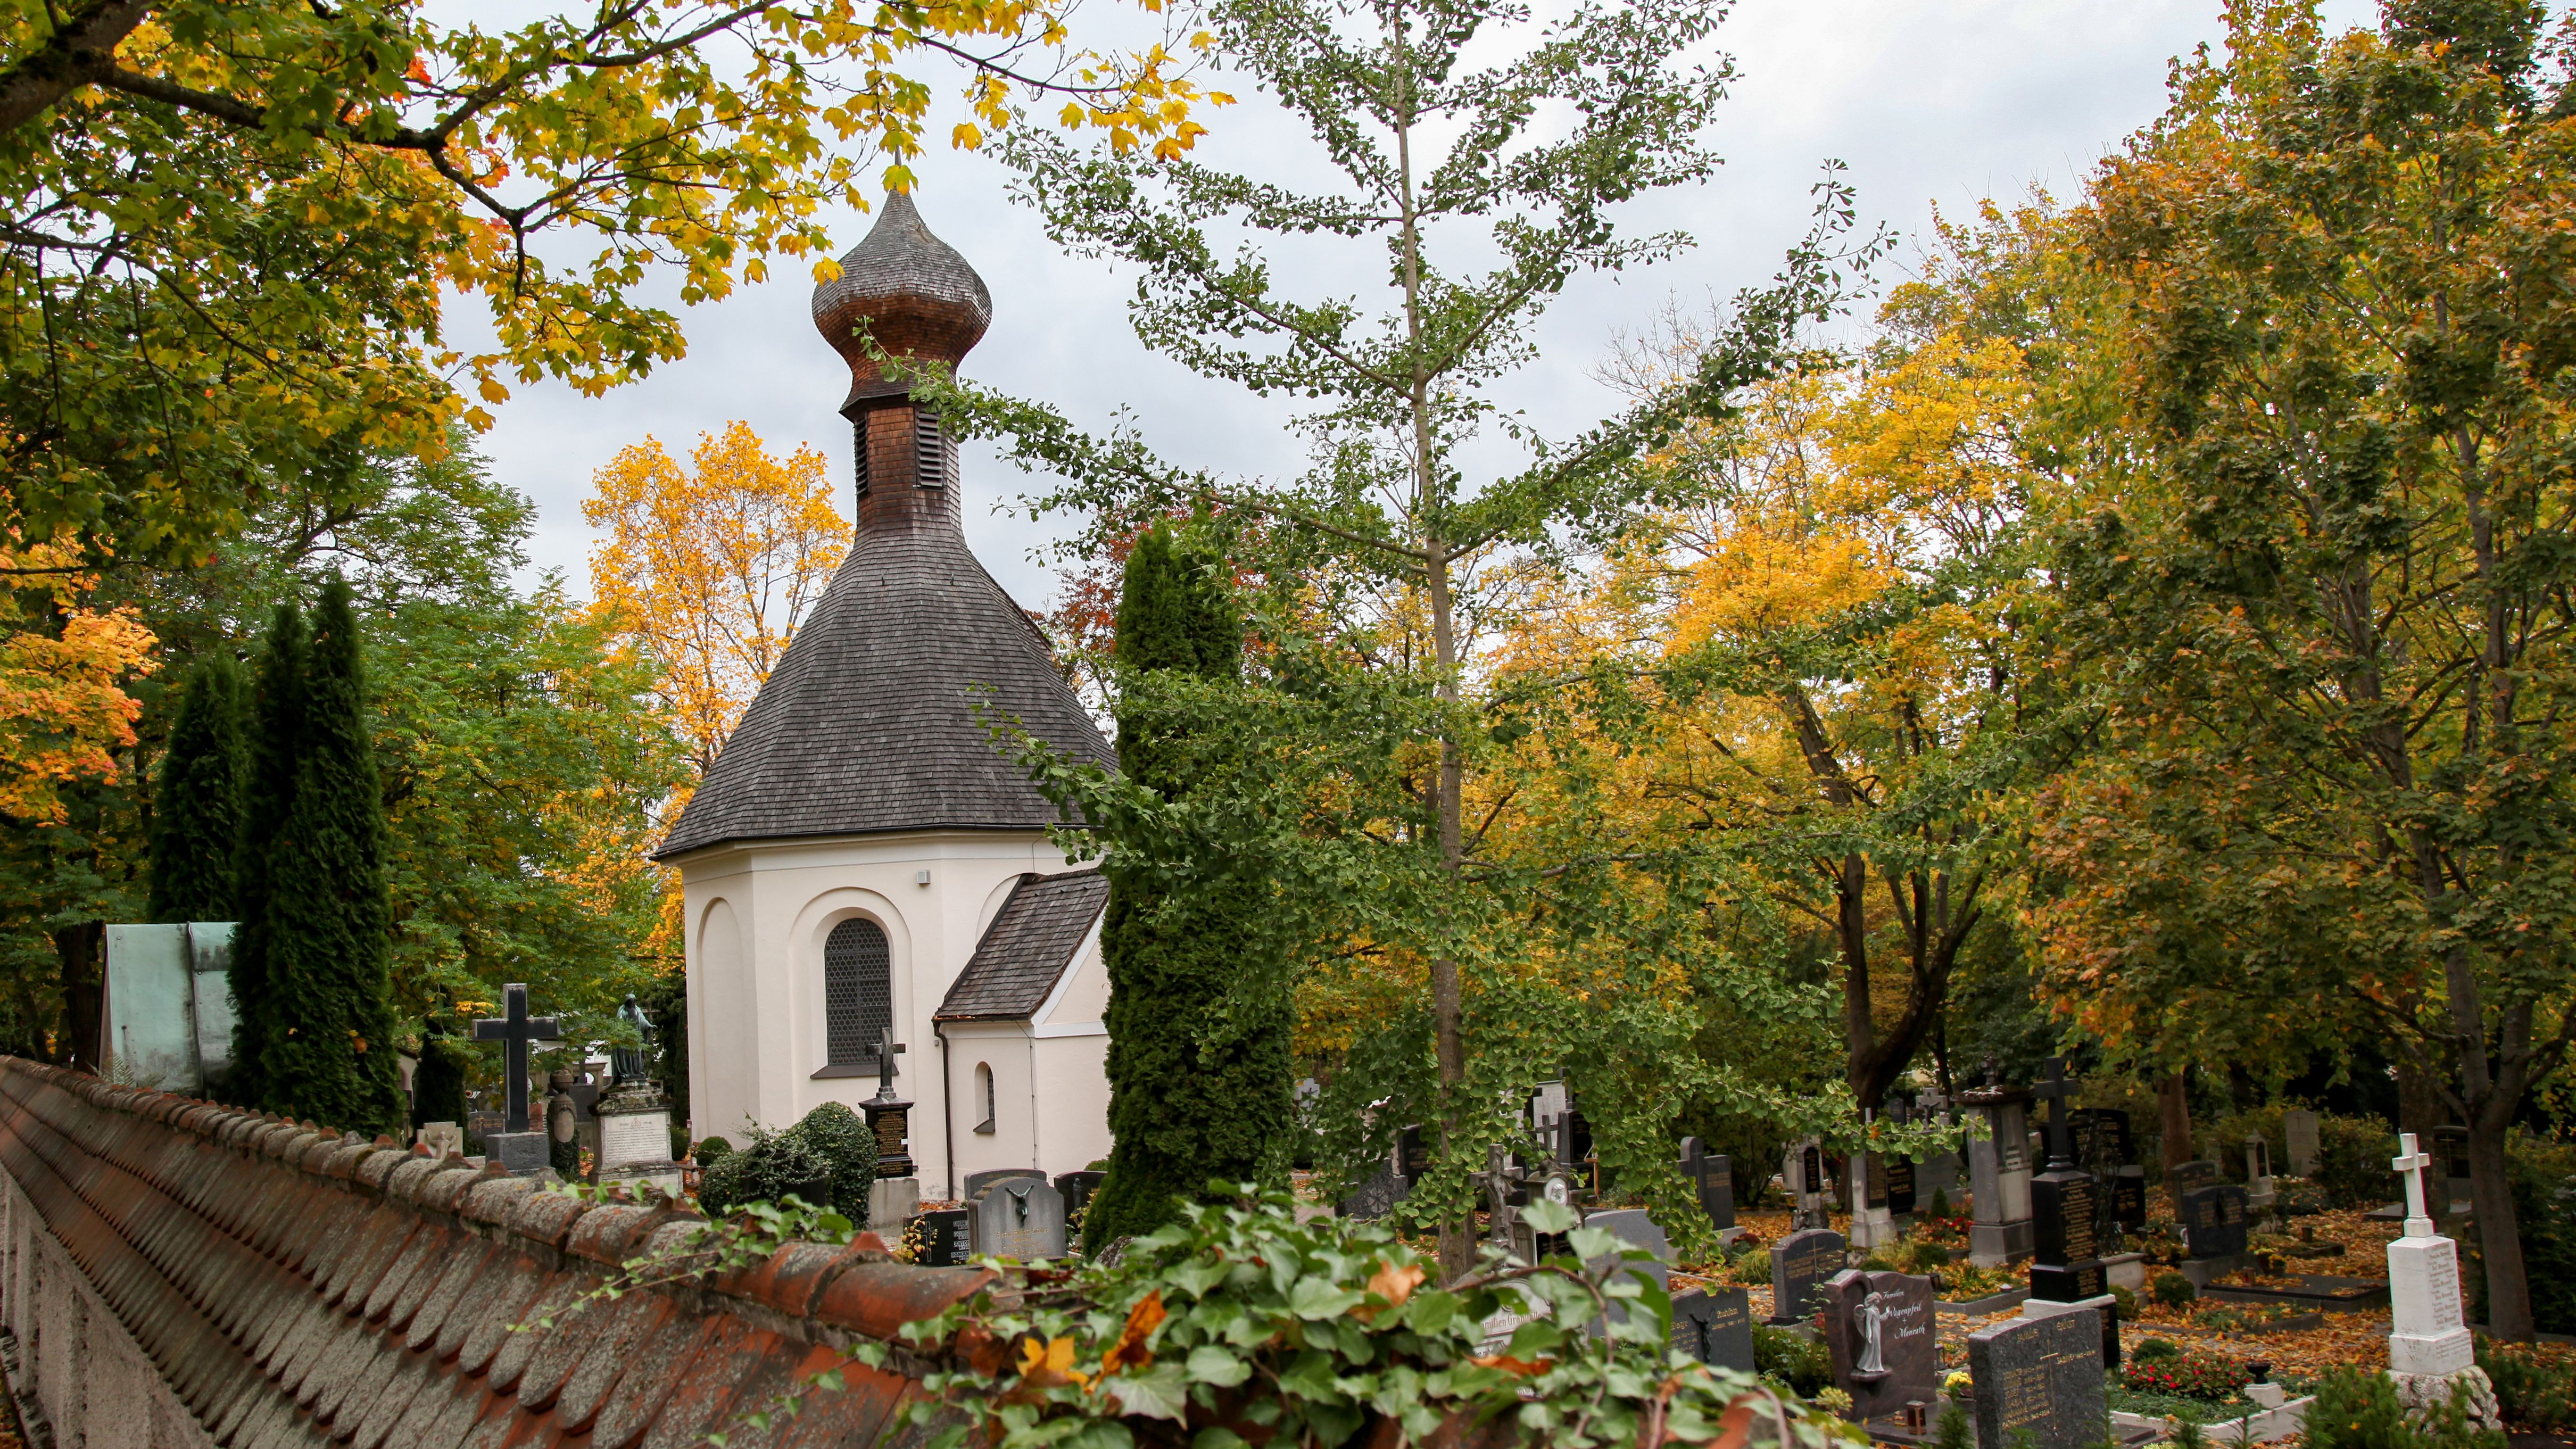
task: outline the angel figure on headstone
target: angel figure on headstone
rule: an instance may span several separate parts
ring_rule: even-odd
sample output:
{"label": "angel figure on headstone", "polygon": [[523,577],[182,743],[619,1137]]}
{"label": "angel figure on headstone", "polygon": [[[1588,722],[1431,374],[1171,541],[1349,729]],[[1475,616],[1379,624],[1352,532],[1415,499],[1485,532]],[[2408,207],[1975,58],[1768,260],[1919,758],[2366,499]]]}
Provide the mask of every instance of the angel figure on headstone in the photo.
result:
{"label": "angel figure on headstone", "polygon": [[1874,1291],[1867,1295],[1856,1312],[1863,1330],[1863,1351],[1855,1370],[1862,1374],[1882,1374],[1887,1372],[1883,1354],[1884,1324],[1892,1312],[1888,1305],[1889,1293]]}

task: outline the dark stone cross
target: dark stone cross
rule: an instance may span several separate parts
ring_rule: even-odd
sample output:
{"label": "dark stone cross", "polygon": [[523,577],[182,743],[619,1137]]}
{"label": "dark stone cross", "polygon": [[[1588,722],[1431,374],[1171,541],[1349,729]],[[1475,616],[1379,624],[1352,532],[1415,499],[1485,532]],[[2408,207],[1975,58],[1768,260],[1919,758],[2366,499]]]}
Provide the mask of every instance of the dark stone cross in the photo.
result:
{"label": "dark stone cross", "polygon": [[528,1055],[531,1042],[561,1040],[558,1021],[552,1017],[529,1017],[527,1007],[527,986],[521,982],[504,985],[505,1017],[498,1019],[477,1019],[473,1024],[476,1041],[503,1041],[507,1097],[504,1131],[515,1133],[528,1132]]}
{"label": "dark stone cross", "polygon": [[2072,1094],[2076,1085],[2065,1078],[2063,1057],[2051,1057],[2047,1064],[2047,1076],[2044,1083],[2031,1089],[2031,1095],[2050,1104],[2049,1133],[2050,1171],[2056,1171],[2076,1167],[2068,1117],[2067,1100]]}
{"label": "dark stone cross", "polygon": [[905,1045],[893,1042],[890,1024],[882,1028],[878,1054],[880,1069],[880,1089],[877,1100],[890,1102],[896,1100],[894,1085],[895,1066],[893,1057],[906,1051]]}

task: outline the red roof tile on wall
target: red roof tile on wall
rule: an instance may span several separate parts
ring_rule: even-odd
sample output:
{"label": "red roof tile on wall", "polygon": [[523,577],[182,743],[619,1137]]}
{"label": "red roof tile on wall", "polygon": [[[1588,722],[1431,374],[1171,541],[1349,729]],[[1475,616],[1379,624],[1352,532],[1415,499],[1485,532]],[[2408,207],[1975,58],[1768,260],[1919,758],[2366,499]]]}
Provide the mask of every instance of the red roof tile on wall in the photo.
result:
{"label": "red roof tile on wall", "polygon": [[[584,1202],[533,1191],[526,1181],[393,1147],[0,1056],[0,1165],[209,1436],[228,1447],[341,1442],[363,1449],[579,1446],[595,1449],[694,1444],[830,1366],[855,1334],[893,1342],[901,1325],[936,1313],[990,1281],[984,1270],[913,1268],[874,1248],[798,1244],[714,1286],[642,1290],[558,1320],[554,1329],[511,1332],[539,1304],[570,1304],[654,1240],[698,1218],[684,1209]],[[846,1392],[811,1392],[778,1446],[870,1446],[902,1439],[913,1379],[846,1364]]]}

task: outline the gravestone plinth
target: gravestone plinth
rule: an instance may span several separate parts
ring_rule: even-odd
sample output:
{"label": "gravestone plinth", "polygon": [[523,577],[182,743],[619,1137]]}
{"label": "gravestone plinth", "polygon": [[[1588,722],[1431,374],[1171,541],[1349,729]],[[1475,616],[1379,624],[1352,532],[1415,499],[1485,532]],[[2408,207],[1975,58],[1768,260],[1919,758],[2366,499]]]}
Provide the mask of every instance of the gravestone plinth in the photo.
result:
{"label": "gravestone plinth", "polygon": [[1738,1287],[1691,1291],[1673,1299],[1672,1348],[1702,1363],[1750,1373],[1756,1371],[1748,1290]]}
{"label": "gravestone plinth", "polygon": [[1787,1234],[1775,1242],[1771,1251],[1774,1309],[1770,1324],[1780,1326],[1806,1322],[1821,1304],[1821,1284],[1846,1268],[1848,1248],[1844,1235],[1829,1229],[1805,1229]]}
{"label": "gravestone plinth", "polygon": [[1030,1262],[1063,1258],[1069,1249],[1063,1196],[1043,1176],[1006,1178],[993,1183],[971,1204],[973,1252],[978,1256],[994,1256]]}
{"label": "gravestone plinth", "polygon": [[2082,1310],[2010,1321],[1972,1332],[1967,1342],[1978,1442],[1987,1445],[2007,1445],[2026,1432],[2033,1449],[2087,1449],[2101,1442],[2107,1414],[2104,1365],[2097,1350],[2102,1331],[2094,1319],[2104,1310]]}
{"label": "gravestone plinth", "polygon": [[1938,1403],[1939,1365],[1933,1280],[1899,1272],[1846,1270],[1825,1282],[1822,1330],[1831,1358],[1835,1383],[1853,1398],[1848,1417],[1863,1425],[1900,1418],[1908,1404],[1929,1406]]}
{"label": "gravestone plinth", "polygon": [[620,1182],[634,1189],[648,1184],[673,1197],[681,1192],[681,1167],[671,1156],[669,1099],[656,1087],[640,1082],[619,1086],[598,1100],[593,1111],[600,1131],[590,1180],[601,1187]]}

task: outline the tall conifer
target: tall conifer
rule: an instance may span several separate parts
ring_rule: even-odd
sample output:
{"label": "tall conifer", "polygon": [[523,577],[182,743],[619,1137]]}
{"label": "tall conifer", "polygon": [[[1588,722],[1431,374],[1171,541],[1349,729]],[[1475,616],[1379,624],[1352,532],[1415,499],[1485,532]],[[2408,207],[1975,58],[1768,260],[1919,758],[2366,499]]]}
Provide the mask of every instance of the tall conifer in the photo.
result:
{"label": "tall conifer", "polygon": [[349,586],[336,576],[325,585],[315,610],[305,679],[292,800],[269,854],[267,950],[274,1029],[261,1064],[268,1101],[276,1110],[349,1129],[394,1128],[405,1116],[396,1061],[390,978],[390,905],[385,875],[386,834],[380,786],[366,712],[361,649]]}
{"label": "tall conifer", "polygon": [[236,936],[229,977],[236,1014],[232,1068],[225,1092],[236,1104],[253,1107],[269,1106],[265,1070],[268,1045],[279,1029],[274,1008],[270,910],[273,847],[292,803],[303,718],[307,639],[301,611],[291,600],[276,606],[258,664],[253,699],[248,781],[241,812],[241,831],[234,871]]}
{"label": "tall conifer", "polygon": [[[1256,946],[1245,925],[1260,909],[1249,886],[1211,869],[1201,881],[1165,893],[1123,876],[1114,853],[1104,864],[1112,882],[1102,941],[1112,994],[1106,1011],[1113,1147],[1107,1178],[1084,1214],[1085,1245],[1095,1253],[1119,1238],[1151,1231],[1176,1217],[1179,1201],[1200,1196],[1210,1181],[1276,1181],[1284,1178],[1293,1111],[1288,1003],[1271,974],[1245,968]],[[1230,680],[1239,670],[1241,626],[1223,587],[1157,529],[1140,537],[1126,565],[1116,623],[1116,653],[1123,677],[1168,670]],[[1190,790],[1189,747],[1149,729],[1122,703],[1117,748],[1123,773],[1170,798]]]}
{"label": "tall conifer", "polygon": [[236,905],[234,862],[248,759],[242,719],[244,684],[238,664],[228,653],[219,652],[196,662],[184,684],[168,746],[154,787],[150,850],[150,916],[157,922],[232,920]]}

